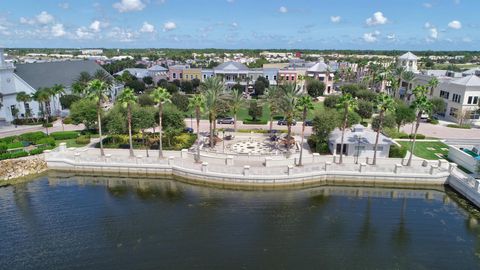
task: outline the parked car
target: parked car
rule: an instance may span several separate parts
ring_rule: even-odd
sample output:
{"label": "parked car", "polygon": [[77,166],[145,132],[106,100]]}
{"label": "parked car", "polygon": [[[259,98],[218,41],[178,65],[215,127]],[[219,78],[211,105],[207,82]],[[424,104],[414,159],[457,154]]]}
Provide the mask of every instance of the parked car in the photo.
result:
{"label": "parked car", "polygon": [[225,117],[227,118],[223,118],[217,119],[217,124],[234,124],[235,122],[234,118],[232,117]]}
{"label": "parked car", "polygon": [[311,120],[306,120],[305,122],[305,126],[313,126],[313,121]]}
{"label": "parked car", "polygon": [[[287,125],[287,120],[285,119],[281,119],[283,120],[279,120],[277,123],[277,125]],[[296,120],[293,120],[292,124],[293,126],[296,125]]]}
{"label": "parked car", "polygon": [[193,128],[188,127],[184,129],[184,132],[187,133],[193,133],[194,132]]}

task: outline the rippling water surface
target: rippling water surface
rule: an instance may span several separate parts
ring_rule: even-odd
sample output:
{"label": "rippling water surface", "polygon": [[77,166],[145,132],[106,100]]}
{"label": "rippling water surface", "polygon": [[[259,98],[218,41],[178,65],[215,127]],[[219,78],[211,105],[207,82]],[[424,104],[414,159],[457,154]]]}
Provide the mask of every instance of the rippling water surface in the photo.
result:
{"label": "rippling water surface", "polygon": [[170,180],[111,179],[87,177],[60,178],[51,176],[27,183],[0,188],[0,269],[480,269],[480,227],[477,223],[478,211],[466,205],[452,193],[443,191],[366,188],[322,187],[303,190],[273,191],[239,191],[194,186]]}

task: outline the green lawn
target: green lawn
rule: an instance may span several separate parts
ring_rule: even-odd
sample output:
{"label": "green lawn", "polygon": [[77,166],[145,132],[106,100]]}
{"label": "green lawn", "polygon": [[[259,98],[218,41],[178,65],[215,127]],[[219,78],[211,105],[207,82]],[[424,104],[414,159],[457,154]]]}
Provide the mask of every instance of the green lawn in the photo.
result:
{"label": "green lawn", "polygon": [[[415,145],[414,155],[418,157],[431,160],[446,159],[448,155],[448,151],[448,146],[445,144],[441,142],[430,142],[417,141]],[[407,147],[408,150],[410,150],[412,144],[408,141],[398,141],[402,146],[403,147]],[[441,158],[434,154],[441,154],[442,156]],[[443,148],[447,149],[447,150],[442,150],[442,148]]]}
{"label": "green lawn", "polygon": [[[249,101],[247,101],[237,114],[237,117],[239,121],[247,120],[251,120],[251,118],[248,114],[249,106]],[[323,102],[315,102],[314,105],[314,109],[313,111],[309,111],[308,114],[307,118],[308,120],[312,120],[314,116],[318,113],[323,111],[324,107]],[[263,104],[263,114],[261,118],[258,120],[263,121],[269,121],[270,117],[270,111],[267,104]],[[185,117],[190,118],[193,112],[193,110],[189,110],[189,111],[185,113]],[[274,115],[274,119],[280,119],[284,117],[280,114],[278,115]],[[300,112],[297,118],[296,116],[296,121],[301,121],[301,117]],[[208,119],[207,115],[203,113],[202,118],[203,119]],[[261,99],[257,101],[261,102]],[[195,117],[194,115],[193,113],[193,117]]]}

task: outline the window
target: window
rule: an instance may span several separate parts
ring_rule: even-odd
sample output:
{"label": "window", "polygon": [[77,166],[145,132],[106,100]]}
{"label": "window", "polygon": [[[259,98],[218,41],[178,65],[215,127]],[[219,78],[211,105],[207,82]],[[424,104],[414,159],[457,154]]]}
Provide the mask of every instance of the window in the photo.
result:
{"label": "window", "polygon": [[453,94],[452,101],[458,103],[460,103],[461,99],[461,95],[455,94]]}
{"label": "window", "polygon": [[176,79],[176,73],[173,73],[172,75],[173,79]]}
{"label": "window", "polygon": [[180,79],[184,78],[183,77],[183,73],[180,73],[179,76]]}
{"label": "window", "polygon": [[203,78],[206,79],[207,77],[206,73],[205,75],[204,73]]}
{"label": "window", "polygon": [[365,150],[365,146],[355,146],[355,150],[358,151],[360,151]]}
{"label": "window", "polygon": [[480,119],[480,112],[478,110],[474,110],[470,112],[469,119],[476,120]]}
{"label": "window", "polygon": [[267,74],[265,77],[268,81],[269,77]]}
{"label": "window", "polygon": [[276,81],[277,80],[277,76],[275,74],[274,76],[274,80]]}
{"label": "window", "polygon": [[377,146],[377,151],[383,151],[383,146]]}
{"label": "window", "polygon": [[323,77],[319,77],[320,82],[321,81],[324,81],[325,78]]}
{"label": "window", "polygon": [[479,100],[479,97],[477,96],[469,96],[468,99],[467,104],[472,105],[477,105]]}
{"label": "window", "polygon": [[445,99],[449,99],[449,92],[441,90],[440,93],[440,97]]}
{"label": "window", "polygon": [[295,76],[291,76],[291,80],[294,81],[295,80]]}
{"label": "window", "polygon": [[452,107],[451,106],[449,115],[455,118],[457,118],[458,110],[457,108]]}
{"label": "window", "polygon": [[288,81],[289,80],[289,76],[285,76],[286,80]]}
{"label": "window", "polygon": [[45,103],[46,111],[48,115],[51,115],[51,106],[50,101],[46,101]]}
{"label": "window", "polygon": [[25,103],[24,107],[25,105],[25,113],[28,117],[30,114],[30,108],[29,103]]}

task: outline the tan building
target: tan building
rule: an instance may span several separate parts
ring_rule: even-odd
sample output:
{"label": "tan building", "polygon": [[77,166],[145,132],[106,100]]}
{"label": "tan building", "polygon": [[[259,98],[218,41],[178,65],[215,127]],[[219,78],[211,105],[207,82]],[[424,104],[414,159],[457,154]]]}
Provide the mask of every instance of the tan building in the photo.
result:
{"label": "tan building", "polygon": [[202,70],[198,68],[189,68],[191,69],[187,69],[183,70],[183,80],[190,80],[197,79],[202,80]]}

